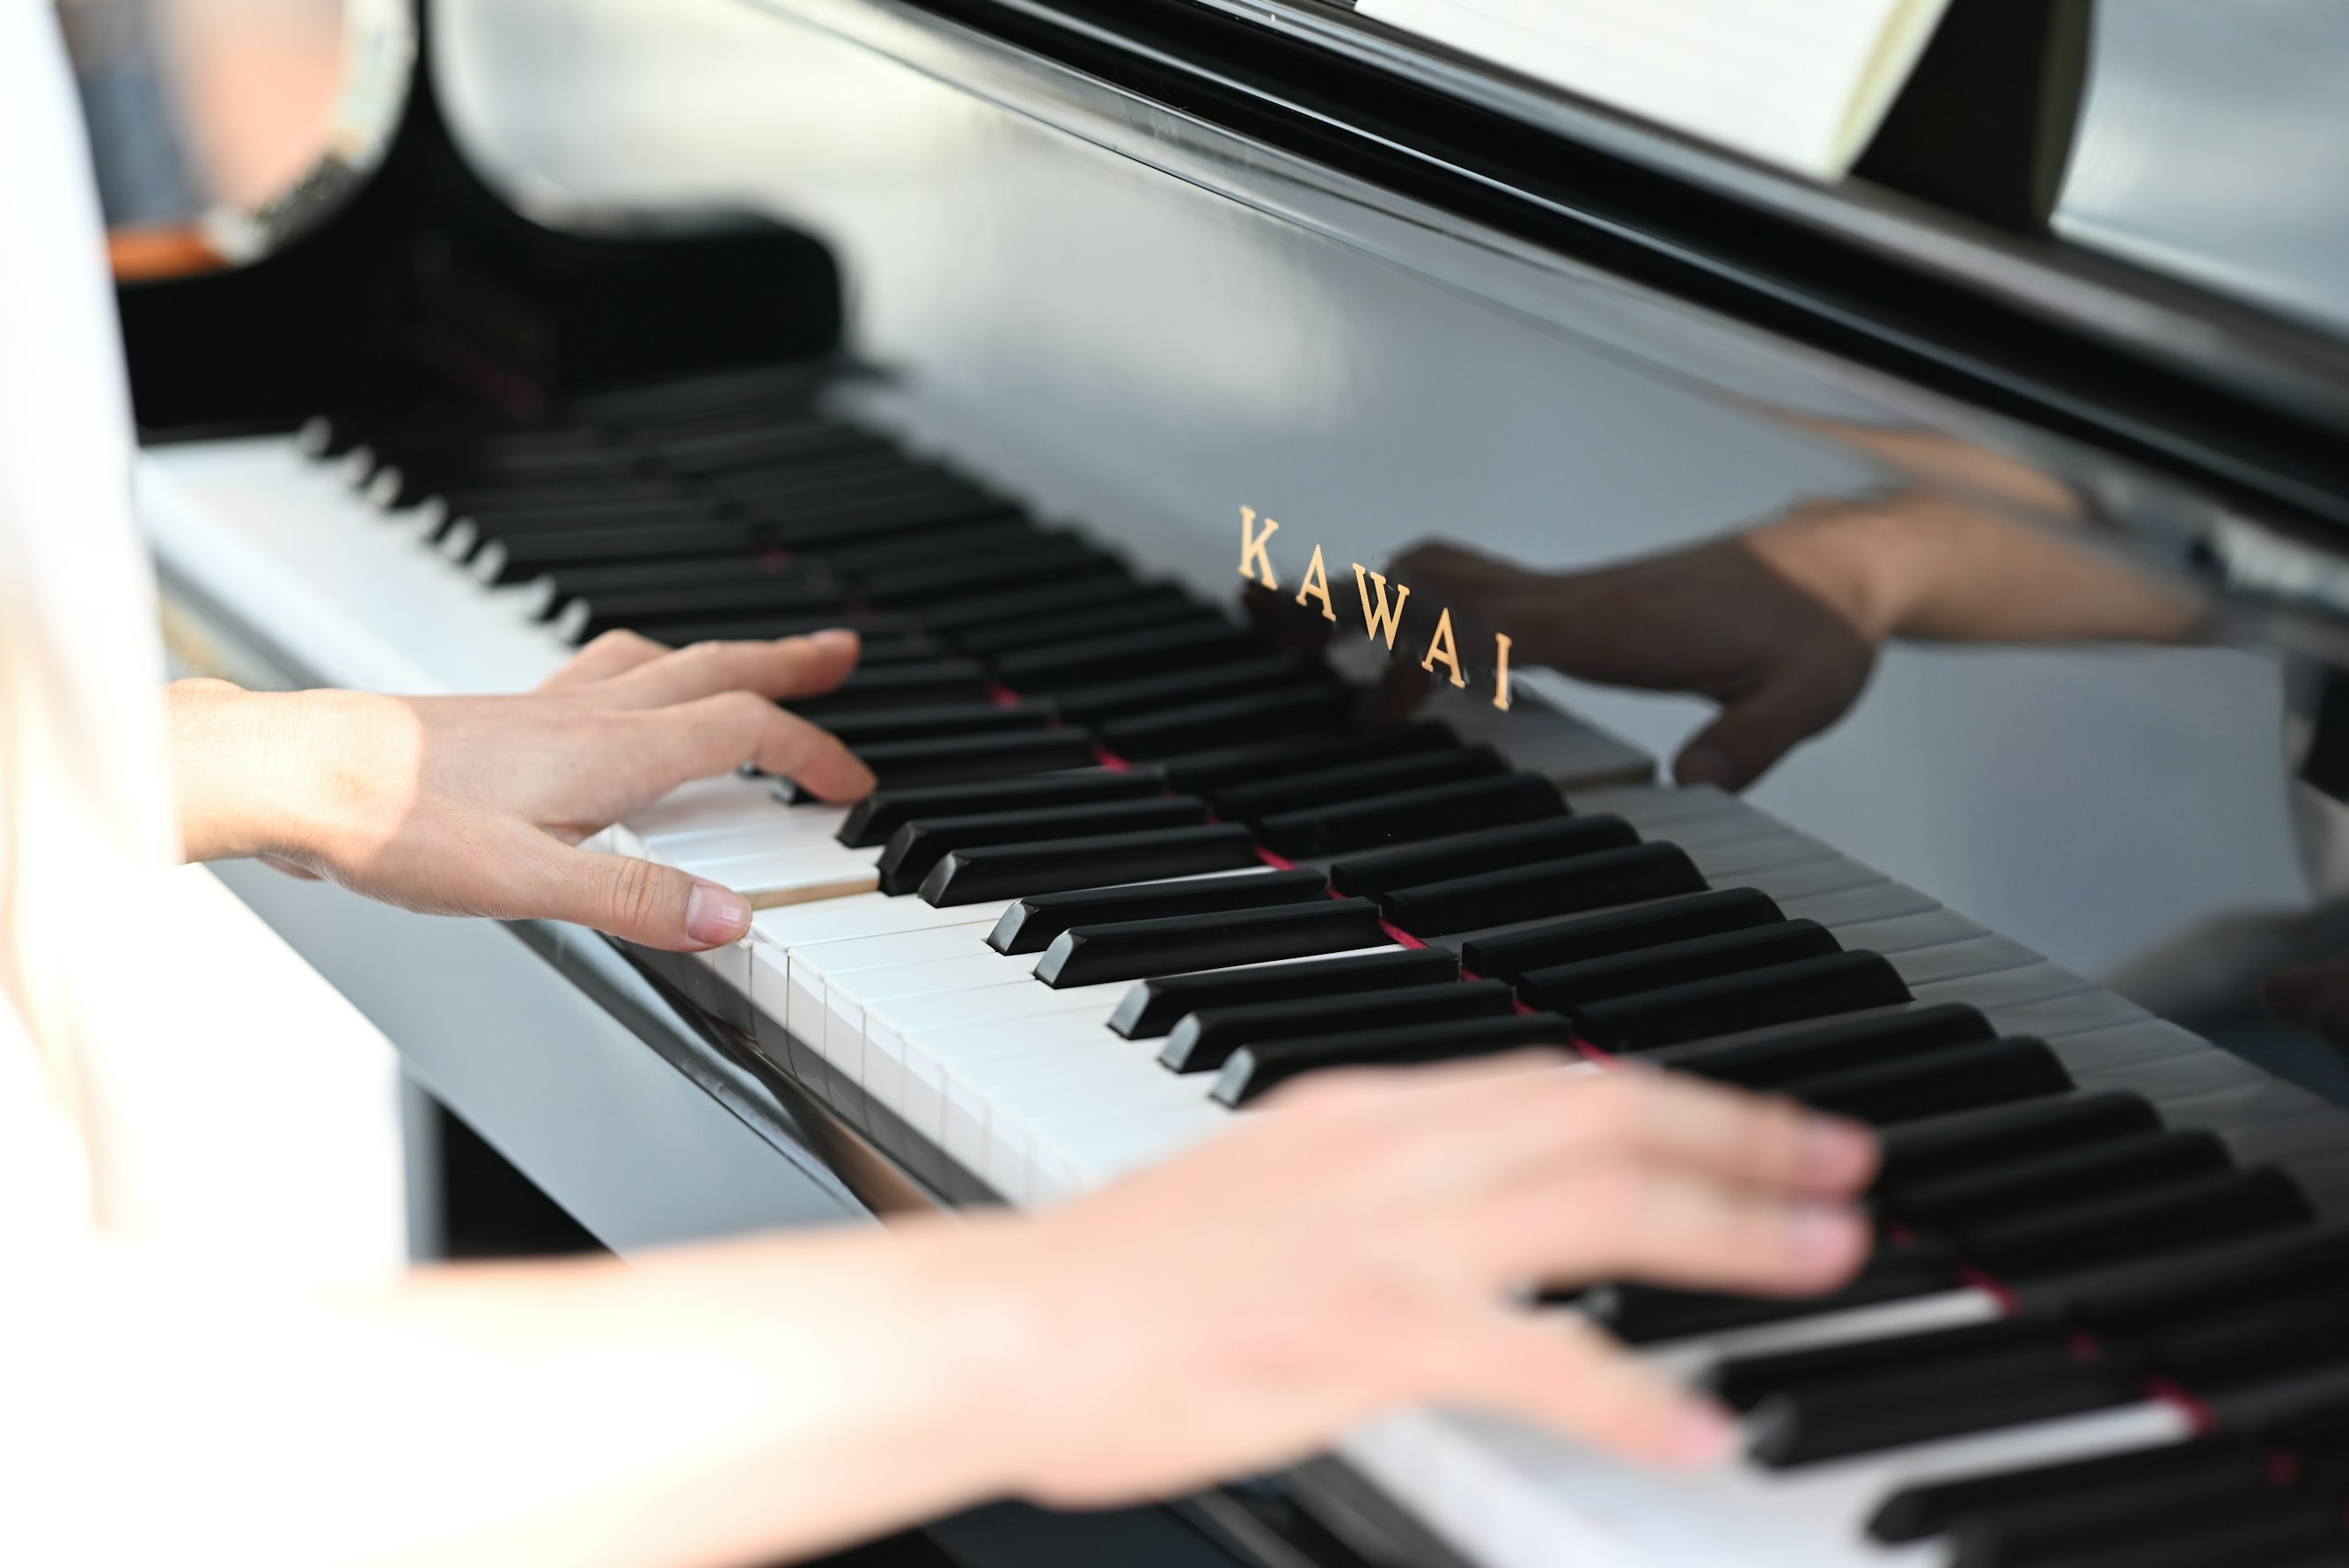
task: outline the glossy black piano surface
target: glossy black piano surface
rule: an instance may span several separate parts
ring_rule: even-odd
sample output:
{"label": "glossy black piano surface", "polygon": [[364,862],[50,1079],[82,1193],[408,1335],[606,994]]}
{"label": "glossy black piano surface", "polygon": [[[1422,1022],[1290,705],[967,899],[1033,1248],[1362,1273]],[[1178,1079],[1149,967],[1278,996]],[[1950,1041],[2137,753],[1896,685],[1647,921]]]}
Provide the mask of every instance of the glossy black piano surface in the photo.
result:
{"label": "glossy black piano surface", "polygon": [[[853,813],[799,800],[788,780],[722,780],[626,824],[612,843],[734,882],[765,906],[760,944],[697,960],[621,954],[570,932],[457,930],[241,874],[236,884],[387,1027],[420,1080],[608,1244],[852,1215],[866,1203],[1047,1202],[1203,1130],[1288,1077],[1338,1063],[1422,1061],[1544,1039],[1800,1096],[1888,1130],[1879,1254],[1837,1300],[1770,1303],[1606,1285],[1572,1303],[1753,1412],[1753,1462],[1716,1482],[1641,1476],[1469,1423],[1413,1417],[1294,1483],[1360,1539],[1494,1564],[1878,1562],[1882,1543],[1946,1540],[1964,1563],[2310,1563],[2349,1559],[2339,1519],[2349,1114],[2220,1046],[2333,1088],[2339,1064],[2257,1017],[2259,965],[2318,953],[2338,918],[2217,926],[2235,908],[2312,903],[2286,805],[2284,674],[2313,693],[2341,641],[2333,577],[2349,509],[2349,360],[2339,304],[2286,245],[2263,267],[2210,248],[2164,272],[2182,230],[2099,189],[2042,232],[2004,232],[1858,180],[1831,190],[1764,171],[1310,3],[792,0],[659,12],[611,3],[558,77],[507,70],[544,20],[528,9],[435,16],[436,90],[418,95],[386,173],[334,224],[243,273],[126,294],[159,551],[174,599],[245,677],[480,689],[537,678],[577,640],[619,627],[673,641],[855,626],[866,666],[810,709],[874,764],[882,790]],[[1572,640],[1547,582],[1800,508],[1862,518],[1914,505],[2127,573],[2199,607],[2198,642],[2154,650],[1899,647],[1820,673],[1866,698],[1741,801],[1649,781],[1701,709],[1542,670]],[[1475,583],[1408,548],[1433,538],[1481,552],[1502,586]],[[2080,144],[2111,153],[2127,102],[2089,93]],[[2145,71],[2143,19],[2110,29],[2098,69]],[[1392,655],[1361,625],[1420,569]],[[247,327],[264,351],[216,383],[206,356]],[[268,582],[218,566],[228,538],[283,570]]]}

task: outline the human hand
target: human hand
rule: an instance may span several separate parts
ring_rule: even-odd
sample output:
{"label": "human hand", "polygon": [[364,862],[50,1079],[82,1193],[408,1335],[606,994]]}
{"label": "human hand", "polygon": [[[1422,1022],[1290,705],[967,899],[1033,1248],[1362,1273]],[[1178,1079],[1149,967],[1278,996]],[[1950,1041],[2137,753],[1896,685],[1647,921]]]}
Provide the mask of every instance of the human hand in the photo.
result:
{"label": "human hand", "polygon": [[688,781],[751,764],[797,779],[826,799],[854,799],[873,788],[872,774],[834,738],[775,703],[835,688],[856,665],[858,641],[845,631],[769,643],[704,644],[672,652],[631,633],[598,637],[534,693],[521,696],[406,698],[329,690],[260,695],[210,679],[175,683],[169,695],[170,748],[190,860],[262,855],[396,904],[429,913],[567,920],[654,947],[693,951],[740,939],[751,919],[748,903],[730,890],[642,860],[579,851],[578,841]]}
{"label": "human hand", "polygon": [[1848,1279],[1868,1249],[1870,1231],[1849,1201],[1873,1176],[1876,1145],[1865,1130],[1772,1100],[1640,1068],[1596,1074],[1542,1055],[1462,1068],[1329,1074],[1296,1086],[1204,1149],[1014,1229],[958,1258],[939,1300],[993,1300],[995,1320],[1025,1323],[1015,1416],[999,1432],[1017,1485],[1046,1502],[1082,1506],[1129,1501],[1291,1460],[1386,1410],[1428,1403],[1480,1407],[1652,1462],[1702,1465],[1726,1457],[1734,1428],[1718,1407],[1660,1377],[1572,1312],[1532,1313],[1520,1299],[1528,1282],[1577,1284],[1625,1276],[1691,1287],[1780,1294],[1827,1291]]}
{"label": "human hand", "polygon": [[[1450,607],[1462,649],[1489,649],[1495,631],[1512,636],[1514,665],[1539,665],[1599,683],[1709,696],[1723,711],[1682,748],[1673,766],[1679,782],[1743,789],[1800,742],[1836,722],[1857,700],[1871,674],[1884,634],[1787,564],[1787,541],[1761,531],[1587,572],[1537,573],[1447,542],[1426,543],[1406,552],[1387,569],[1393,581],[1411,584],[1415,600]],[[1385,701],[1390,709],[1409,707],[1425,692],[1428,680],[1415,660],[1397,660]]]}
{"label": "human hand", "polygon": [[2288,1026],[2323,1035],[2337,1046],[2349,1047],[2349,955],[2286,969],[2270,975],[2261,985],[2261,1002],[2275,1019]]}

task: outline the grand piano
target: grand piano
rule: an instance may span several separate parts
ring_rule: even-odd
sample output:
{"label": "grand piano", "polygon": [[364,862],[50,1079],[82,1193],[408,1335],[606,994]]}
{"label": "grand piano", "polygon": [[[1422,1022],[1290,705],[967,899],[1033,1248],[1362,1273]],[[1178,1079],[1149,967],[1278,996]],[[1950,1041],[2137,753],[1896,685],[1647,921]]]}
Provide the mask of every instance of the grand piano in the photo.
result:
{"label": "grand piano", "polygon": [[[607,628],[678,640],[855,625],[868,652],[850,686],[807,707],[874,764],[881,793],[851,810],[749,776],[689,786],[604,841],[731,883],[762,908],[749,943],[697,958],[623,950],[577,929],[425,920],[250,867],[223,874],[400,1047],[427,1200],[452,1212],[467,1173],[421,1130],[460,1123],[595,1241],[616,1249],[933,1205],[1050,1203],[1206,1136],[1296,1072],[1552,1040],[1799,1095],[1887,1128],[1882,1246],[1853,1286],[1826,1301],[1768,1303],[1609,1284],[1541,1309],[1587,1313],[1752,1413],[1750,1457],[1704,1479],[1642,1472],[1465,1412],[1398,1416],[1308,1466],[1189,1503],[1225,1561],[1455,1563],[1486,1568],[1932,1563],[2275,1567],[2349,1562],[2349,1118],[2330,1100],[2084,977],[2199,913],[2306,892],[2283,822],[2277,665],[2341,657],[2349,476],[2349,298],[2321,244],[2345,219],[2311,130],[2251,142],[2225,103],[2323,119],[2340,30],[2285,6],[2257,53],[2169,4],[2099,16],[2063,201],[2023,215],[1885,169],[1826,185],[1786,176],[1314,0],[600,0],[589,5],[431,5],[395,130],[277,212],[287,241],[234,272],[125,285],[121,301],[145,444],[138,483],[181,662],[252,683],[465,692],[526,687]],[[2054,526],[2201,603],[2212,644],[2168,662],[2021,653],[1894,658],[1855,719],[1750,799],[1661,782],[1654,758],[1688,711],[1557,679],[1464,638],[1462,678],[1401,722],[1361,723],[1358,699],[1393,662],[1433,655],[1424,618],[1393,652],[1361,633],[1381,563],[1430,535],[1543,570],[1628,555],[1813,496],[1860,501],[1894,485],[1940,487],[2023,524]],[[1342,624],[1325,651],[1239,614],[1236,573],[1295,593],[1318,551]],[[1920,442],[2042,478],[2064,513],[1887,457]],[[2217,148],[2236,208],[2214,220],[2189,155]]]}

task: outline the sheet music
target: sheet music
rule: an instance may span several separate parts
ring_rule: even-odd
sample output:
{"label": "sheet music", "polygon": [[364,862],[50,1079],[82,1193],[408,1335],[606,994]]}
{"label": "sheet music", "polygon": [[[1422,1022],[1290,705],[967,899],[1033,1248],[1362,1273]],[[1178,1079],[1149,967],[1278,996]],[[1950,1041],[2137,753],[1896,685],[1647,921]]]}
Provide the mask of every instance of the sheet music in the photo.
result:
{"label": "sheet music", "polygon": [[1358,0],[1357,13],[1420,34],[1619,108],[1803,173],[1837,179],[1857,159],[1920,56],[1950,0],[1801,0],[1767,5],[1749,0]]}

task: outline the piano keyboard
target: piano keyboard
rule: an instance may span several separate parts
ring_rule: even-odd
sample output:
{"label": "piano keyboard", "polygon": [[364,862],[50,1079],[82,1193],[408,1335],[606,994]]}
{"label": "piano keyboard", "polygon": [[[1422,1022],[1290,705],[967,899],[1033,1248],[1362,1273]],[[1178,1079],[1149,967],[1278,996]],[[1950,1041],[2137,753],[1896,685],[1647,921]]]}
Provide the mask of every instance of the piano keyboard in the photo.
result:
{"label": "piano keyboard", "polygon": [[414,690],[529,686],[597,631],[623,624],[670,642],[855,625],[867,659],[843,690],[802,706],[874,766],[879,791],[853,808],[799,799],[789,782],[732,776],[688,786],[610,832],[606,844],[741,888],[761,907],[746,944],[703,957],[705,988],[772,1060],[944,1194],[1047,1204],[1207,1137],[1281,1081],[1335,1064],[1423,1062],[1542,1041],[1785,1093],[1883,1127],[1882,1243],[1857,1280],[1822,1301],[1766,1301],[1605,1284],[1540,1308],[1588,1314],[1747,1413],[1748,1459],[1709,1477],[1644,1472],[1471,1415],[1396,1417],[1348,1440],[1351,1463],[1473,1562],[1501,1565],[1958,1563],[1971,1568],[2348,1563],[2349,1125],[2343,1113],[1717,790],[1630,784],[1624,748],[1556,715],[1482,735],[1440,718],[1378,731],[1348,727],[1352,691],[1326,667],[1281,654],[1179,584],[1142,581],[1104,548],[822,410],[820,377],[787,369],[590,400],[562,428],[504,435],[316,424],[296,442],[228,441],[149,452],[141,481],[166,573],[244,624],[280,626],[317,679]]}

